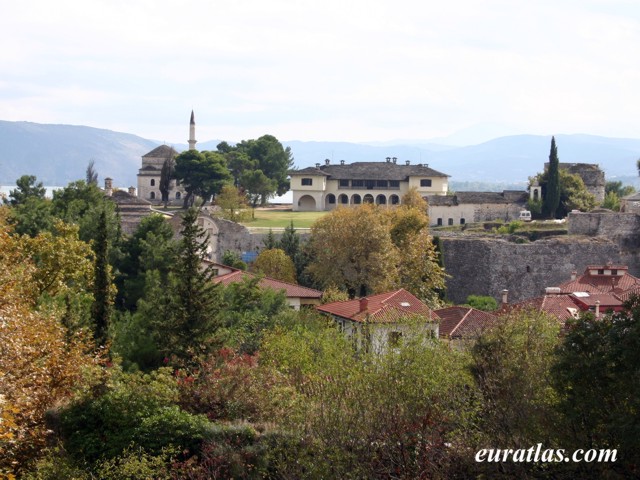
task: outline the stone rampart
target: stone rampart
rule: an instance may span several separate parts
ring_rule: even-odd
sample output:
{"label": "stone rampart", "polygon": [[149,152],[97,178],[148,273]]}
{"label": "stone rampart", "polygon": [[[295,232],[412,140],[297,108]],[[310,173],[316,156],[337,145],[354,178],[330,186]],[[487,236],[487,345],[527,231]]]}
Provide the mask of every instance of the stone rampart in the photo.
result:
{"label": "stone rampart", "polygon": [[615,243],[604,238],[571,237],[566,236],[540,240],[534,242],[521,244],[493,237],[441,237],[443,244],[445,268],[448,275],[447,284],[448,299],[456,303],[464,303],[469,294],[492,296],[500,301],[500,292],[504,289],[509,290],[509,303],[542,295],[546,287],[555,286],[569,279],[573,271],[582,272],[589,265],[609,262],[620,263],[623,258],[619,246]]}

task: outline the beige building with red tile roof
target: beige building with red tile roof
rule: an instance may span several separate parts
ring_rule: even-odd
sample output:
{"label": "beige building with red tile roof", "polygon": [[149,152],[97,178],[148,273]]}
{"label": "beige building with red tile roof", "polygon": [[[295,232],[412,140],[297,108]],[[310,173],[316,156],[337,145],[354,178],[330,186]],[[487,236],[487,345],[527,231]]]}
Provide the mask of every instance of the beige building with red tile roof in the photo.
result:
{"label": "beige building with red tile roof", "polygon": [[[437,339],[439,318],[437,314],[419,299],[403,288],[395,291],[387,292],[357,299],[330,303],[315,307],[318,311],[330,315],[336,322],[344,333],[353,340],[358,349],[364,348],[376,352],[382,352],[389,346],[397,345],[401,340],[403,336],[410,335],[417,327],[419,331]],[[419,318],[418,325],[415,320]]]}

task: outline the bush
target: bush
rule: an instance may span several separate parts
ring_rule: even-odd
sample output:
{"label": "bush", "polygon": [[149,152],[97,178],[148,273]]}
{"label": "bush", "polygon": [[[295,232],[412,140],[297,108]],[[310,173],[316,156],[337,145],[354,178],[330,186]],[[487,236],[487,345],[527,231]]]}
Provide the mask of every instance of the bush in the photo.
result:
{"label": "bush", "polygon": [[204,416],[193,415],[183,411],[176,405],[178,398],[177,383],[168,369],[164,368],[149,375],[115,373],[112,385],[107,385],[107,391],[99,398],[89,398],[68,408],[61,413],[61,431],[65,446],[71,455],[93,463],[100,459],[112,459],[120,455],[133,444],[143,447],[150,455],[160,455],[165,447],[172,446],[193,451],[198,449],[209,427],[209,423]]}

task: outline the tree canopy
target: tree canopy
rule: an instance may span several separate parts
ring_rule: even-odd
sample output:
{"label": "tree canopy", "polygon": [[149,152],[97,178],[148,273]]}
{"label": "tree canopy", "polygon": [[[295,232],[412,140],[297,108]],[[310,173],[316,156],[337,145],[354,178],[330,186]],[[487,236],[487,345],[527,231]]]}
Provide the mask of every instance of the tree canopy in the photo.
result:
{"label": "tree canopy", "polygon": [[187,193],[185,200],[185,205],[193,204],[196,196],[201,197],[204,204],[217,195],[222,189],[224,185],[231,183],[232,179],[231,175],[226,165],[226,161],[223,155],[217,152],[188,150],[178,155],[175,160],[175,178],[181,182]]}

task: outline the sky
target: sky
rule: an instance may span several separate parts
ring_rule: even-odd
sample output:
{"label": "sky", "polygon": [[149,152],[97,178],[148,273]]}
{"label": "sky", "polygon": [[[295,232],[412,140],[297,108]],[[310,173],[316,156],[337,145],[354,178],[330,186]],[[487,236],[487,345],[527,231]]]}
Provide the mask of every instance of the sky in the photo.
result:
{"label": "sky", "polygon": [[187,143],[190,112],[195,111],[198,141],[218,139],[234,142],[270,134],[282,140],[370,142],[375,141],[440,139],[450,143],[473,143],[504,135],[582,133],[615,137],[640,138],[640,2],[636,0],[233,0],[22,0],[18,2],[3,1],[0,23],[0,120],[92,126],[125,132],[168,143]]}

